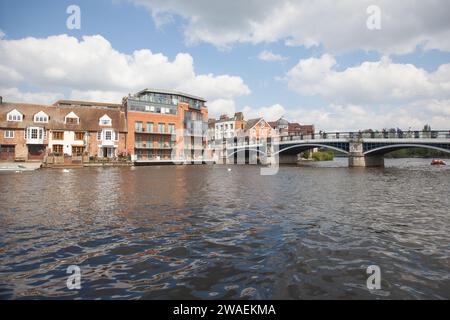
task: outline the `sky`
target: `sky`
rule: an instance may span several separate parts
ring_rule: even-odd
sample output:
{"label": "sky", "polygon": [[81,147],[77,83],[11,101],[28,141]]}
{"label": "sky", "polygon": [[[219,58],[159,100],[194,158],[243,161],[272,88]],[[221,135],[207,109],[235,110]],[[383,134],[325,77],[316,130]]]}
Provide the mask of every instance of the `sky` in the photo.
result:
{"label": "sky", "polygon": [[[0,93],[4,101],[52,104],[59,98],[121,103],[122,97],[145,88],[173,89],[207,98],[210,117],[242,111],[247,119],[263,116],[270,122],[281,117],[304,124],[315,124],[316,130],[337,131],[392,128],[420,129],[427,123],[437,130],[450,129],[450,2],[443,0],[420,1],[412,0],[278,0],[227,0],[86,0],[0,0]],[[73,11],[66,12],[72,4],[80,9],[80,29],[68,28],[67,21],[73,21]]]}

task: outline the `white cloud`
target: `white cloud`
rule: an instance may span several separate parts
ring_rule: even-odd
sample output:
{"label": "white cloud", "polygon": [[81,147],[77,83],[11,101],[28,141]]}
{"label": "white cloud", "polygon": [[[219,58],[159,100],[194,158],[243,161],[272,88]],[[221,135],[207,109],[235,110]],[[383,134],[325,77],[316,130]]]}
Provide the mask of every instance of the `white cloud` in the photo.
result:
{"label": "white cloud", "polygon": [[405,130],[418,130],[422,129],[425,124],[430,124],[435,130],[442,130],[448,127],[450,120],[450,100],[441,101],[426,100],[395,108],[387,106],[377,110],[369,106],[349,104],[332,104],[322,107],[314,107],[300,106],[293,108],[286,108],[278,104],[273,106],[256,108],[247,106],[243,109],[246,119],[263,116],[268,121],[274,121],[282,116],[292,122],[297,122],[301,124],[314,124],[316,131],[322,130],[330,132],[337,131],[355,131],[367,129],[380,130],[384,128],[401,128]]}
{"label": "white cloud", "polygon": [[289,88],[303,95],[318,95],[335,104],[379,104],[383,105],[407,103],[423,99],[431,99],[450,98],[450,93],[448,89],[450,84],[450,65],[443,65],[436,71],[431,73],[410,64],[393,63],[389,59],[384,57],[380,61],[370,62],[364,62],[357,66],[340,71],[336,69],[336,60],[328,53],[319,58],[310,58],[301,60],[287,73],[286,78]]}
{"label": "white cloud", "polygon": [[273,121],[277,120],[283,116],[285,115],[286,111],[282,105],[278,104],[275,104],[270,106],[257,108],[253,108],[249,106],[245,106],[243,109],[243,112],[246,118],[247,119],[263,117],[266,121]]}
{"label": "white cloud", "polygon": [[30,37],[18,40],[0,39],[0,72],[0,83],[5,87],[17,87],[19,83],[33,86],[53,91],[72,91],[71,98],[91,98],[102,101],[119,98],[131,92],[135,92],[147,87],[165,88],[183,91],[209,99],[233,99],[238,96],[249,94],[250,90],[240,77],[228,75],[196,74],[194,68],[194,62],[191,55],[184,53],[180,53],[172,60],[160,53],[154,53],[147,49],[137,50],[130,54],[121,53],[113,48],[107,39],[99,35],[93,36],[84,36],[81,40],[65,35],[58,35],[40,39]]}
{"label": "white cloud", "polygon": [[[235,43],[262,43],[283,40],[289,45],[302,45],[309,47],[322,44],[327,51],[332,52],[352,51],[356,49],[373,50],[387,54],[413,52],[418,45],[423,45],[427,49],[437,49],[450,52],[450,19],[448,19],[448,0],[425,1],[419,0],[400,0],[396,1],[386,0],[363,0],[359,1],[349,0],[342,0],[338,2],[334,0],[315,1],[305,0],[250,0],[246,1],[236,0],[223,1],[219,0],[202,0],[196,1],[174,0],[129,0],[150,10],[152,16],[157,26],[173,21],[175,16],[182,17],[185,37],[187,43],[206,42],[225,49]],[[365,26],[369,16],[366,11],[367,7],[374,4],[381,8],[381,30],[372,31]]]}
{"label": "white cloud", "polygon": [[3,39],[5,35],[5,34],[0,28],[0,39]]}
{"label": "white cloud", "polygon": [[260,60],[272,62],[273,61],[282,61],[287,59],[287,58],[281,55],[272,53],[271,51],[265,50],[259,53],[258,57]]}
{"label": "white cloud", "polygon": [[0,94],[3,98],[3,102],[18,102],[38,104],[50,104],[56,101],[64,98],[64,95],[60,93],[48,92],[21,92],[18,88],[12,87],[13,88],[0,87]]}
{"label": "white cloud", "polygon": [[121,103],[123,97],[127,95],[120,92],[114,91],[89,90],[84,91],[76,90],[72,90],[70,93],[69,99],[74,100],[83,101],[112,102],[117,103]]}
{"label": "white cloud", "polygon": [[339,70],[334,56],[325,54],[318,58],[302,59],[287,73],[285,79],[292,90],[304,96],[319,96],[326,101],[325,106],[320,108],[307,108],[303,107],[286,111],[288,115],[296,121],[314,123],[317,129],[328,130],[341,130],[378,129],[395,127],[420,129],[427,123],[438,129],[445,129],[450,121],[450,64],[441,65],[435,72],[429,72],[409,64],[394,63],[384,56],[380,61],[364,62],[359,65]]}
{"label": "white cloud", "polygon": [[234,100],[230,99],[218,99],[208,102],[208,114],[210,118],[217,118],[221,115],[227,114],[225,115],[231,116],[235,113],[236,109]]}

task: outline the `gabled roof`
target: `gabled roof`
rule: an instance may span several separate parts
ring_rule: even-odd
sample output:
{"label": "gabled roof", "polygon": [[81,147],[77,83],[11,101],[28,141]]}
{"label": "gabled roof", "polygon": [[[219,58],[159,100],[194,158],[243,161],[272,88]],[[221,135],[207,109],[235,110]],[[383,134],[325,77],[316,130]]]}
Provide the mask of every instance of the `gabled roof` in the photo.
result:
{"label": "gabled roof", "polygon": [[[112,119],[113,128],[121,132],[126,132],[127,130],[125,115],[119,108],[112,109],[81,107],[58,107],[54,105],[43,105],[20,103],[11,103],[5,102],[0,105],[0,128],[10,128],[23,129],[29,126],[38,125],[43,126],[48,129],[55,130],[88,131],[98,131],[103,129],[99,124],[99,118],[106,114]],[[15,108],[25,116],[22,122],[8,122],[6,118],[8,113]],[[41,111],[45,112],[49,117],[49,122],[44,124],[34,122],[34,115]],[[65,124],[65,117],[72,112],[80,118],[79,124]]]}
{"label": "gabled roof", "polygon": [[249,130],[253,128],[255,126],[260,122],[263,121],[266,123],[270,126],[262,117],[260,118],[251,119],[247,120],[245,127],[245,130]]}
{"label": "gabled roof", "polygon": [[23,115],[23,113],[22,113],[18,110],[17,109],[13,109],[9,111],[8,110],[7,114],[14,113]]}
{"label": "gabled roof", "polygon": [[65,118],[80,118],[72,111],[66,115]]}
{"label": "gabled roof", "polygon": [[103,116],[98,119],[100,120],[105,119],[112,120],[107,114],[104,114]]}
{"label": "gabled roof", "polygon": [[42,114],[43,115],[49,116],[48,115],[45,111],[41,110],[40,111],[34,114],[34,116]]}

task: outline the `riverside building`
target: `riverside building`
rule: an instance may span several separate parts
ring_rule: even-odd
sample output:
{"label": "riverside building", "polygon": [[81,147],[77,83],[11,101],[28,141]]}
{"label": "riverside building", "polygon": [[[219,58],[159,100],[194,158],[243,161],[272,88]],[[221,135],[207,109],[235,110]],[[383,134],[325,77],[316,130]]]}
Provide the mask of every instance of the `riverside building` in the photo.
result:
{"label": "riverside building", "polygon": [[85,156],[108,158],[114,158],[122,153],[126,153],[126,124],[125,113],[120,110],[120,105],[75,101],[58,101],[53,105],[0,102],[0,160],[13,161],[43,161],[45,157],[49,155],[74,158]]}
{"label": "riverside building", "polygon": [[208,158],[207,149],[208,111],[203,98],[176,91],[167,90],[145,89],[123,99],[123,105],[127,116],[128,130],[128,136],[127,140],[128,150],[133,161],[141,162],[166,161],[196,161]]}

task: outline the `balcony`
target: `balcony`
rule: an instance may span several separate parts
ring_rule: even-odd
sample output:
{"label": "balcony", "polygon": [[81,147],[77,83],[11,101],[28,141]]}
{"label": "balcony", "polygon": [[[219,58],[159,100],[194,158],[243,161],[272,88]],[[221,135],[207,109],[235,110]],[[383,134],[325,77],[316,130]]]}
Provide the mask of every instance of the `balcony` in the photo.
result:
{"label": "balcony", "polygon": [[171,132],[163,131],[165,132],[155,131],[146,131],[145,128],[139,129],[136,128],[135,131],[136,134],[140,134],[155,135],[176,135],[176,133],[175,132]]}
{"label": "balcony", "polygon": [[166,143],[167,144],[160,145],[162,144],[157,144],[149,143],[151,144],[145,143],[141,143],[137,142],[136,144],[135,142],[135,149],[155,150],[170,150],[174,148],[174,146]]}

